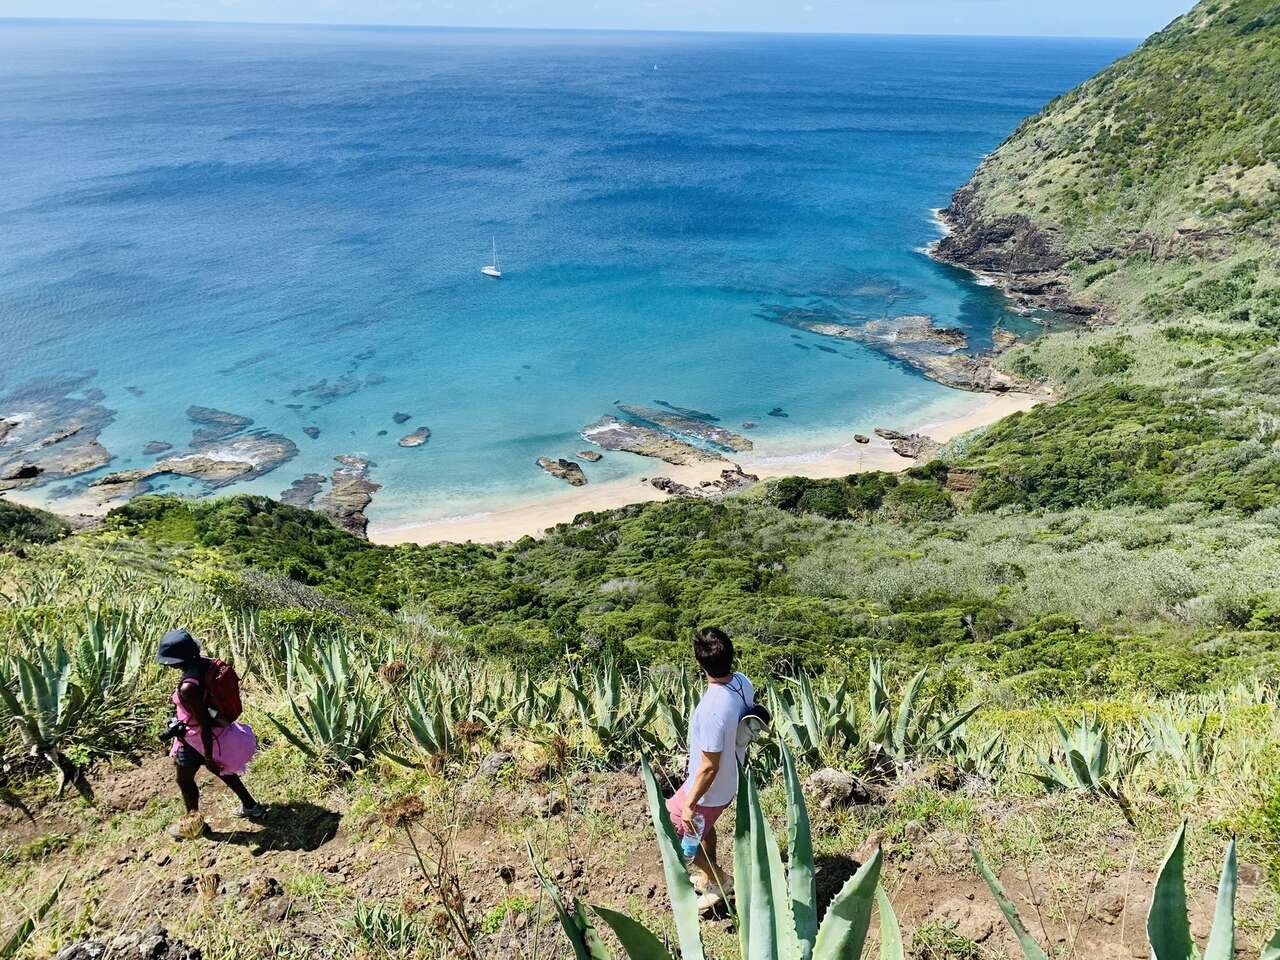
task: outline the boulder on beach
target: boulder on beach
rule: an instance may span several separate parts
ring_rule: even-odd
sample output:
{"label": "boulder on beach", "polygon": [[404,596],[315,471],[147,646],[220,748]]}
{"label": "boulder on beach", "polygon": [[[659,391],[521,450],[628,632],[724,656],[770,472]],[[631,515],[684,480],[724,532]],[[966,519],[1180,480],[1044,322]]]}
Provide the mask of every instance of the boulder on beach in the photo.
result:
{"label": "boulder on beach", "polygon": [[856,443],[865,445],[870,443],[870,439],[868,436],[861,434],[855,434],[853,439]]}
{"label": "boulder on beach", "polygon": [[906,434],[887,428],[876,428],[875,433],[883,439],[890,441],[891,448],[900,456],[906,458],[927,461],[933,458],[937,451],[941,449],[942,444],[932,438],[918,433]]}
{"label": "boulder on beach", "polygon": [[403,437],[398,441],[400,447],[411,448],[419,447],[425,444],[431,436],[431,432],[427,426],[421,426],[413,432]]}
{"label": "boulder on beach", "polygon": [[561,458],[540,457],[537,461],[538,466],[553,477],[563,480],[573,486],[583,486],[587,484],[588,480],[581,467],[577,462]]}
{"label": "boulder on beach", "polygon": [[745,473],[737,464],[723,470],[718,479],[702,481],[698,487],[690,487],[667,477],[654,477],[647,481],[649,485],[671,496],[681,496],[702,499],[718,499],[728,494],[744,490],[759,482],[759,476]]}

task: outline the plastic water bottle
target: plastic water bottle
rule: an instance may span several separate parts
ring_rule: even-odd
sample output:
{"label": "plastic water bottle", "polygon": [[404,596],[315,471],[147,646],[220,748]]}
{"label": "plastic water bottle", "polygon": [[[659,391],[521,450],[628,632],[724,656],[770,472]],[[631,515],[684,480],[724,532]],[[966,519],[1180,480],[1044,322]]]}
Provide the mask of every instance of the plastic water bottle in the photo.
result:
{"label": "plastic water bottle", "polygon": [[694,833],[684,833],[681,839],[681,851],[685,861],[692,861],[700,847],[705,825],[705,820],[702,814],[696,814],[693,819]]}

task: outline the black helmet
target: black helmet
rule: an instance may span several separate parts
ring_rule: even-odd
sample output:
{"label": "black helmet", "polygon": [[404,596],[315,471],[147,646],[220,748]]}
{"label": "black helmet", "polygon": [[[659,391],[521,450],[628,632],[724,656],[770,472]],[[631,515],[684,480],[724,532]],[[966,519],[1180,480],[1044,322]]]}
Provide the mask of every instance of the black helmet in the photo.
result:
{"label": "black helmet", "polygon": [[168,632],[160,641],[156,660],[160,663],[167,666],[180,666],[198,658],[200,654],[200,644],[185,628],[178,628]]}

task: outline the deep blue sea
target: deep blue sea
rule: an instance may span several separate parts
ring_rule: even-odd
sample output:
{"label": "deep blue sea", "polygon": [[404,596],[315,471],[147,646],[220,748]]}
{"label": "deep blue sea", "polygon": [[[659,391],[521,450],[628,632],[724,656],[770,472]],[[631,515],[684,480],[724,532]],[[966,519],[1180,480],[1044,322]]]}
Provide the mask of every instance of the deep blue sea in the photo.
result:
{"label": "deep blue sea", "polygon": [[[117,417],[102,436],[119,469],[149,463],[140,448],[151,439],[185,446],[193,429],[183,413],[193,403],[244,414],[298,442],[299,457],[240,490],[277,494],[304,471],[330,472],[334,454],[359,453],[375,460],[374,525],[458,514],[565,489],[533,464],[538,455],[569,456],[584,446],[576,432],[620,402],[666,401],[715,413],[730,428],[751,419],[759,454],[784,454],[950,403],[951,393],[852,343],[832,354],[759,315],[772,304],[824,307],[869,318],[923,312],[983,343],[1005,308],[997,293],[921,255],[938,233],[931,214],[1023,117],[1132,48],[1127,41],[661,34],[0,21],[0,393],[26,380],[89,369]],[[585,467],[592,481],[655,471],[654,461],[615,453]],[[426,447],[402,450],[396,439],[420,423],[433,431]],[[504,279],[480,276],[495,237]],[[391,422],[395,410],[413,415],[403,428]]]}

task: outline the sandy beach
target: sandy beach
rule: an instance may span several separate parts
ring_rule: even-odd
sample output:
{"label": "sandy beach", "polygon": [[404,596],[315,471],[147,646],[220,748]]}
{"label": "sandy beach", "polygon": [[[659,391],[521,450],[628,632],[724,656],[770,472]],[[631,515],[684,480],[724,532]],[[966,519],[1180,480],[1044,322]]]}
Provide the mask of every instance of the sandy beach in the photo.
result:
{"label": "sandy beach", "polygon": [[[556,524],[571,521],[577,514],[666,499],[666,495],[637,477],[570,489],[563,494],[484,513],[383,528],[370,527],[369,537],[374,542],[386,544],[405,543],[464,542],[493,543],[514,540],[526,535],[536,536]],[[765,479],[786,476],[821,478],[843,476],[863,471],[907,469],[913,462],[894,453],[887,442],[873,436],[867,445],[855,443],[851,433],[846,443],[832,449],[777,458],[743,456],[737,459],[743,470]],[[941,442],[993,423],[1014,412],[1026,410],[1049,398],[1043,395],[1008,393],[995,395],[974,395],[973,401],[948,418],[910,425],[906,432],[920,432]],[[655,461],[652,476],[665,476],[690,487],[717,478],[727,462],[714,462],[678,467]]]}

